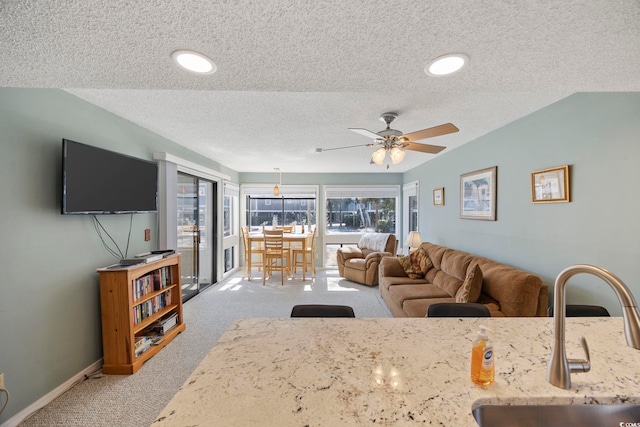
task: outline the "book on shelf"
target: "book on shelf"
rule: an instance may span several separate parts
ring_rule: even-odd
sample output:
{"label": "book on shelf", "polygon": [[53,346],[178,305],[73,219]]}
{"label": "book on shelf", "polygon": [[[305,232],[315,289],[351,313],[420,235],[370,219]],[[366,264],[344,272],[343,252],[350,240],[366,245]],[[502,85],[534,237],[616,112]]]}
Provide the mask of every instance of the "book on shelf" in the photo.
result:
{"label": "book on shelf", "polygon": [[139,278],[133,281],[132,285],[132,289],[134,300],[138,299],[149,293],[167,288],[171,283],[171,272],[170,267],[163,267]]}
{"label": "book on shelf", "polygon": [[153,346],[158,344],[162,342],[163,338],[161,336],[152,334],[150,335],[144,335],[136,336],[135,344],[134,345],[135,357],[139,357],[143,353]]}
{"label": "book on shelf", "polygon": [[134,325],[139,324],[147,318],[153,315],[164,308],[171,305],[172,300],[171,295],[171,290],[169,290],[141,303],[137,304],[133,307],[134,321]]}
{"label": "book on shelf", "polygon": [[179,314],[175,313],[170,316],[166,318],[160,319],[147,327],[142,333],[149,334],[156,334],[163,335],[170,331],[174,327],[178,324],[178,315]]}

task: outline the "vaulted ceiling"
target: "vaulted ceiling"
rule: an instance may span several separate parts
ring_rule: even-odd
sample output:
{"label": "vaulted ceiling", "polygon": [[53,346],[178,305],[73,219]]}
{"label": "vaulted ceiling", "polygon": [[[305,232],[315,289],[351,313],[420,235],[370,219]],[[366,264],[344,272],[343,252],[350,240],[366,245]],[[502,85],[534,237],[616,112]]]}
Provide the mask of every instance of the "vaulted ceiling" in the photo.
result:
{"label": "vaulted ceiling", "polygon": [[[461,130],[457,133],[421,141],[448,147],[440,155],[573,93],[585,91],[640,91],[640,4],[639,0],[539,1],[493,0],[472,2],[460,0],[436,1],[415,0],[383,1],[320,0],[316,1],[196,0],[134,2],[126,0],[42,1],[4,0],[0,3],[0,87],[60,88],[240,172],[272,172],[276,167],[285,172],[384,172],[386,168],[368,163],[373,149],[362,147],[319,153],[315,149],[365,144],[370,140],[347,129],[352,126],[377,131],[385,127],[377,118],[388,110],[400,114],[392,126],[406,133],[450,122]],[[169,56],[177,49],[191,49],[208,55],[217,64],[217,73],[198,76],[178,68]],[[471,59],[466,67],[451,76],[430,77],[423,70],[433,58],[455,52],[464,53]],[[403,172],[437,156],[431,154],[409,152],[402,163],[389,167],[389,172]]]}

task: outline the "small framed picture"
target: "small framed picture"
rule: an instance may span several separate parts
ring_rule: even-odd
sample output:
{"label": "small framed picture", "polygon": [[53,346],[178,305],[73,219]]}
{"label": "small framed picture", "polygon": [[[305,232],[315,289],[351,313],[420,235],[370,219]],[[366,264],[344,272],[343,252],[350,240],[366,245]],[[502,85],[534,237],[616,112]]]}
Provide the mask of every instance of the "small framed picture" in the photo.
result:
{"label": "small framed picture", "polygon": [[438,188],[433,190],[433,205],[436,206],[444,206],[444,188]]}
{"label": "small framed picture", "polygon": [[460,219],[470,219],[496,221],[496,207],[497,195],[496,190],[497,166],[496,166],[460,175]]}
{"label": "small framed picture", "polygon": [[533,203],[545,203],[570,202],[569,171],[569,165],[564,165],[556,167],[535,171],[531,173],[531,191]]}

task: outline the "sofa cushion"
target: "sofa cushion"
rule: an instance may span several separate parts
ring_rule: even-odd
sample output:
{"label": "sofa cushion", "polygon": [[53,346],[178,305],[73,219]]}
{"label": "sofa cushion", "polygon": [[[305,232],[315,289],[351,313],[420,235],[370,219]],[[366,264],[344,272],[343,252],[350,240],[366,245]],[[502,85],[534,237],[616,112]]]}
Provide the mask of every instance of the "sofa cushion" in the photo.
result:
{"label": "sofa cushion", "polygon": [[455,301],[461,303],[476,303],[481,293],[482,285],[482,271],[477,263],[473,263],[468,267],[467,276],[461,287],[458,290],[455,296]]}
{"label": "sofa cushion", "polygon": [[465,280],[468,268],[472,261],[473,257],[469,254],[451,249],[444,254],[440,268],[448,275],[459,279],[461,282]]}
{"label": "sofa cushion", "polygon": [[438,269],[442,269],[441,268],[442,259],[446,251],[450,250],[449,248],[442,246],[432,244],[428,243],[423,243],[420,247],[426,250],[432,262],[434,267]]}
{"label": "sofa cushion", "polygon": [[358,270],[366,270],[366,262],[365,258],[352,258],[345,261],[345,266]]}
{"label": "sofa cushion", "polygon": [[[436,285],[448,293],[451,297],[455,297],[458,290],[462,285],[466,278],[468,268],[473,258],[471,255],[464,252],[447,248],[443,251],[437,250],[435,256],[441,255],[439,270],[435,273],[427,272],[427,279],[432,283]],[[432,258],[432,250],[426,250],[430,258]],[[436,262],[432,259],[434,268],[438,268]]]}
{"label": "sofa cushion", "polygon": [[[386,287],[390,288],[399,285],[420,285],[430,283],[425,279],[411,279],[405,276],[396,276],[398,277],[390,276],[385,276],[385,281]],[[382,259],[384,260],[389,257],[387,257]]]}
{"label": "sofa cushion", "polygon": [[461,285],[462,287],[463,280],[454,277],[447,274],[442,270],[437,270],[431,281],[435,285],[442,289],[444,291],[451,297],[455,297],[456,294]]}
{"label": "sofa cushion", "polygon": [[402,256],[398,258],[406,274],[409,278],[416,279],[424,278],[425,275],[432,265],[431,261],[423,248],[419,248],[408,256]]}
{"label": "sofa cushion", "polygon": [[452,298],[444,291],[433,284],[425,283],[423,284],[409,284],[389,286],[388,293],[389,297],[398,305],[402,306],[403,302],[413,299],[436,298]]}

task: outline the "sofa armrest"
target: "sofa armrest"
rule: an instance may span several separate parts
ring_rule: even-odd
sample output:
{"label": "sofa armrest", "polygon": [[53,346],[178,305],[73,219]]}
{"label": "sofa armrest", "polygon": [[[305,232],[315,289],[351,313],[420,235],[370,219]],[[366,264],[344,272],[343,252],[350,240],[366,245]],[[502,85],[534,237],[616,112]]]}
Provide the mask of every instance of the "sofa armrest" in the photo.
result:
{"label": "sofa armrest", "polygon": [[338,256],[340,256],[343,260],[347,260],[353,258],[363,258],[365,257],[361,249],[356,247],[346,247],[342,248],[339,248],[337,251]]}
{"label": "sofa armrest", "polygon": [[355,258],[365,258],[360,248],[354,247],[344,247],[338,249],[336,255],[339,273],[340,277],[345,277],[344,270],[345,262],[350,259]]}
{"label": "sofa armrest", "polygon": [[373,263],[378,263],[383,258],[392,256],[392,254],[388,252],[373,252],[368,254],[365,258],[365,260],[366,268],[369,269]]}
{"label": "sofa armrest", "polygon": [[398,258],[394,256],[386,256],[380,261],[379,272],[379,276],[394,277],[408,277],[404,269],[400,263]]}

